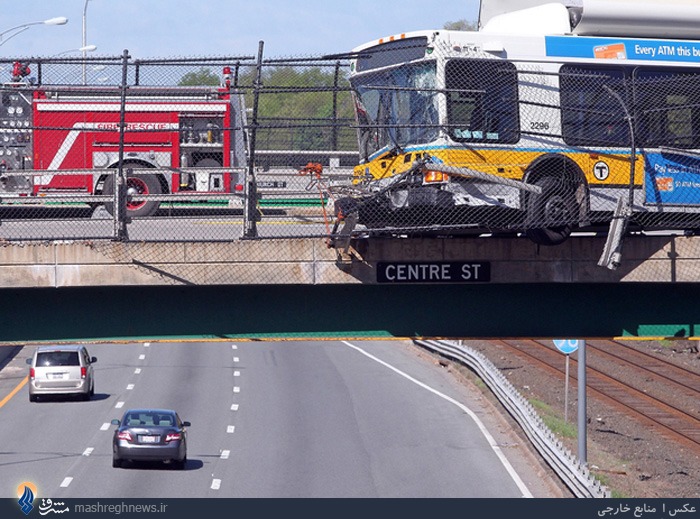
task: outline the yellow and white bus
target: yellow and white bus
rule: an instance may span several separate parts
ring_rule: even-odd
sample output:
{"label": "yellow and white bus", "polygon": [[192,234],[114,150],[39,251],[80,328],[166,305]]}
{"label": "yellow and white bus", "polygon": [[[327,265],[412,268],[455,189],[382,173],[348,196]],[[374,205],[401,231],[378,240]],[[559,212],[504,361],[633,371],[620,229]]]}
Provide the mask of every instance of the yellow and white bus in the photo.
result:
{"label": "yellow and white bus", "polygon": [[478,32],[435,30],[406,33],[370,42],[352,50],[350,81],[356,109],[360,162],[354,171],[354,193],[336,201],[336,211],[341,221],[351,215],[370,232],[433,233],[521,232],[540,245],[563,243],[575,229],[608,226],[616,214],[624,219],[626,229],[700,230],[700,6],[638,1],[637,8],[626,2],[584,0],[582,8],[553,3],[492,17]]}

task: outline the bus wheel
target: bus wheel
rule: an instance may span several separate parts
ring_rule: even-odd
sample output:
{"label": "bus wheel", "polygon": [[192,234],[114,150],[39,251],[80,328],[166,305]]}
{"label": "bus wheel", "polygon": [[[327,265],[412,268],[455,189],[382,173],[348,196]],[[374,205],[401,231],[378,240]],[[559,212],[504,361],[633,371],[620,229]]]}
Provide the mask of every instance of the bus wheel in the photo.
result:
{"label": "bus wheel", "polygon": [[541,194],[529,194],[527,204],[527,213],[525,235],[535,243],[548,246],[561,244],[569,237],[572,231],[572,224],[575,220],[577,212],[574,192],[571,187],[552,177],[542,177],[533,183],[543,189]]}
{"label": "bus wheel", "polygon": [[[148,200],[142,201],[133,201],[132,197],[136,195],[157,195],[162,193],[161,186],[155,175],[149,175],[135,174],[127,176],[127,199],[126,206],[127,216],[134,217],[141,217],[154,215],[158,208],[161,202]],[[114,192],[114,175],[110,175],[105,180],[103,190],[103,194],[111,196]],[[114,215],[114,204],[111,202],[106,202],[105,207],[110,214]]]}

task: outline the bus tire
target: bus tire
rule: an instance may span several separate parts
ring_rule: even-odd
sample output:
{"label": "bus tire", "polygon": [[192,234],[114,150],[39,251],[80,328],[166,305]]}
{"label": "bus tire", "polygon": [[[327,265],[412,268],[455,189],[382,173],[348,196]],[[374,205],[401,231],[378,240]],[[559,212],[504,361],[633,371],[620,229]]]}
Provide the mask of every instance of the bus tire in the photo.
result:
{"label": "bus tire", "polygon": [[527,202],[527,213],[525,235],[533,242],[540,245],[552,246],[562,244],[570,235],[573,228],[573,223],[578,213],[573,189],[564,183],[552,177],[545,176],[533,181],[534,185],[539,186],[542,190],[542,194],[529,194]]}
{"label": "bus tire", "polygon": [[[127,198],[126,209],[127,217],[140,217],[153,216],[159,207],[160,201],[148,201],[131,202],[129,195],[134,194],[157,195],[162,193],[162,188],[157,178],[153,175],[134,174],[127,176]],[[114,174],[108,175],[104,182],[103,195],[110,195],[114,194],[114,180],[117,173],[115,170]],[[114,215],[114,202],[105,202],[105,209],[112,215]]]}

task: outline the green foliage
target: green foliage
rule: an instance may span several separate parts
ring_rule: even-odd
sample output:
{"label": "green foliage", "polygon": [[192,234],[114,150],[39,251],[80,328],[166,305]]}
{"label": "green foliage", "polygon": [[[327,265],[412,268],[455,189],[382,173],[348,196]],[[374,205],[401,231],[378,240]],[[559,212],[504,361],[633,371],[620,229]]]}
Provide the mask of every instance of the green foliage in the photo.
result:
{"label": "green foliage", "polygon": [[[356,134],[351,125],[354,120],[352,100],[348,91],[349,85],[346,74],[340,68],[337,80],[336,103],[336,118],[342,127],[334,130],[332,126],[334,113],[334,93],[336,81],[336,67],[294,66],[277,65],[264,67],[261,78],[258,102],[256,143],[259,148],[268,149],[311,150],[353,150],[357,149]],[[184,86],[220,85],[221,79],[209,69],[202,69],[184,74],[178,84]],[[254,67],[248,67],[239,71],[237,86],[245,95],[247,108],[251,109],[254,105],[254,99],[256,71]],[[247,116],[250,123],[252,114]]]}
{"label": "green foliage", "polygon": [[[257,143],[259,147],[267,149],[320,150],[335,148],[341,150],[353,150],[357,147],[354,130],[349,128],[354,120],[353,107],[346,75],[341,70],[338,76],[336,96],[336,117],[343,126],[335,131],[335,147],[333,138],[334,132],[332,125],[334,113],[335,67],[297,67],[280,65],[263,69],[258,101],[258,124]],[[246,94],[246,105],[253,108],[254,92],[254,69],[240,74],[239,84]]]}
{"label": "green foliage", "polygon": [[182,77],[178,84],[181,86],[217,86],[221,83],[221,79],[209,69],[201,68],[199,71],[189,72]]}
{"label": "green foliage", "polygon": [[461,19],[456,21],[446,22],[443,27],[444,29],[448,30],[471,31],[477,31],[477,26],[476,22],[467,21],[466,19]]}

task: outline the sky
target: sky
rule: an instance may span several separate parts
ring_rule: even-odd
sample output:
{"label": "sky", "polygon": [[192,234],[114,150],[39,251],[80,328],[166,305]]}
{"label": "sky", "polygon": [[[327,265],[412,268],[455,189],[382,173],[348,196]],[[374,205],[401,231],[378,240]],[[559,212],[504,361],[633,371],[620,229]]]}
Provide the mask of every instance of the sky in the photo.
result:
{"label": "sky", "polygon": [[18,26],[61,16],[68,18],[68,24],[60,26],[35,24],[15,36],[16,30],[5,33],[0,41],[0,57],[46,57],[61,53],[66,56],[80,56],[79,48],[83,45],[83,13],[86,12],[86,44],[98,46],[89,56],[121,56],[125,48],[133,58],[175,57],[256,56],[260,40],[264,42],[264,57],[309,57],[346,52],[359,45],[383,37],[415,30],[443,28],[445,23],[463,19],[475,22],[478,18],[479,0],[441,0],[437,2],[409,0],[255,0],[244,2],[235,0],[0,0],[0,33]]}

